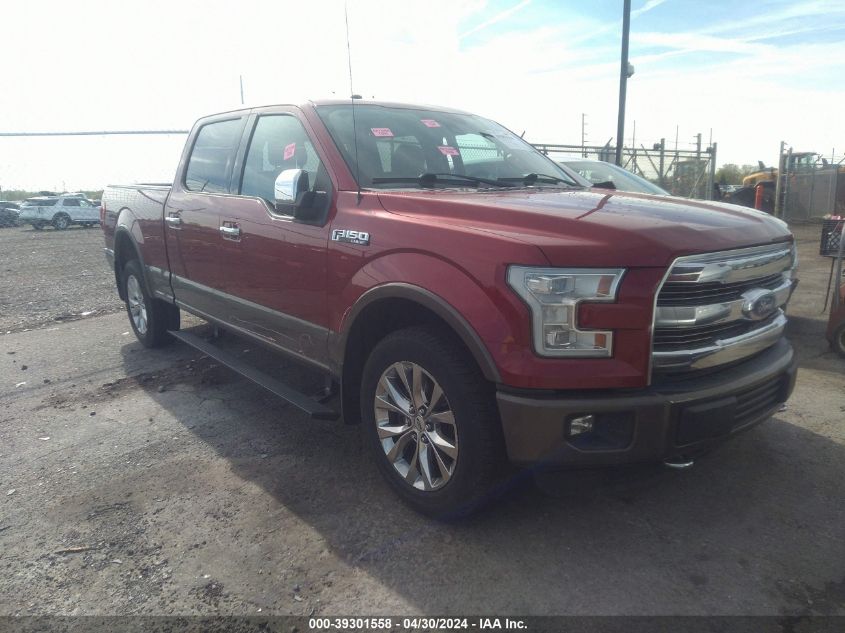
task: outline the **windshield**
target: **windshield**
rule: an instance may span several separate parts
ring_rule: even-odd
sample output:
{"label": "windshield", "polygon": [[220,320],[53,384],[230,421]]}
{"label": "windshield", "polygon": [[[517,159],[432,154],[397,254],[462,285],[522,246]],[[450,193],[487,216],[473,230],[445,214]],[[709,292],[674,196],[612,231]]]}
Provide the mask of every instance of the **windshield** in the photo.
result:
{"label": "windshield", "polygon": [[560,164],[577,172],[592,183],[612,182],[616,190],[630,192],[658,195],[670,195],[666,191],[654,184],[616,165],[602,161],[582,160],[573,161],[561,160]]}
{"label": "windshield", "polygon": [[353,174],[362,188],[412,188],[446,186],[451,187],[578,186],[588,186],[569,174],[526,142],[496,123],[474,115],[401,107],[366,104],[356,105],[354,126],[357,132],[357,170],[351,105],[318,106],[317,110]]}

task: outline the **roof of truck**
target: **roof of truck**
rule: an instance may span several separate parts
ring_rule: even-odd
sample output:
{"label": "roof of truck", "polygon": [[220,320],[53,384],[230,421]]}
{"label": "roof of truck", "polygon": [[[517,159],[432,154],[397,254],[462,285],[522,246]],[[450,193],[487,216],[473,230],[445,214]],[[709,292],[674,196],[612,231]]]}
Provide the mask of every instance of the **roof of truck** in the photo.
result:
{"label": "roof of truck", "polygon": [[[355,99],[354,105],[371,105],[396,108],[421,109],[462,114],[469,114],[468,112],[453,108],[442,106],[427,104],[416,104],[375,100]],[[315,106],[342,105],[352,105],[353,101],[349,99],[323,99],[319,100],[310,100],[309,103]]]}
{"label": "roof of truck", "polygon": [[[349,99],[316,99],[298,103],[286,103],[254,104],[236,109],[212,113],[201,118],[252,111],[254,109],[282,106],[298,107],[309,106],[317,107],[324,106],[351,106],[353,101]],[[426,104],[415,104],[375,100],[355,99],[354,104],[396,108],[419,109],[458,114],[472,114],[467,111],[441,106]]]}

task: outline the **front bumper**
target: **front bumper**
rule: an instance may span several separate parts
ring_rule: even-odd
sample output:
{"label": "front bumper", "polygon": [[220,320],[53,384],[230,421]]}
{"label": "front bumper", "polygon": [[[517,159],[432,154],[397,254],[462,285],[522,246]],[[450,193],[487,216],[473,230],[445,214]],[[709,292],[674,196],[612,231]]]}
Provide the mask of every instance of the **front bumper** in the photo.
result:
{"label": "front bumper", "polygon": [[[659,382],[644,390],[589,392],[542,392],[498,390],[497,399],[509,458],[516,464],[553,463],[570,466],[608,465],[652,461],[678,457],[692,457],[706,451],[725,439],[769,418],[791,394],[795,383],[796,367],[793,350],[787,340],[781,339],[778,343],[747,361],[709,374],[680,380]],[[571,435],[570,420],[591,414],[595,417],[594,433]]]}

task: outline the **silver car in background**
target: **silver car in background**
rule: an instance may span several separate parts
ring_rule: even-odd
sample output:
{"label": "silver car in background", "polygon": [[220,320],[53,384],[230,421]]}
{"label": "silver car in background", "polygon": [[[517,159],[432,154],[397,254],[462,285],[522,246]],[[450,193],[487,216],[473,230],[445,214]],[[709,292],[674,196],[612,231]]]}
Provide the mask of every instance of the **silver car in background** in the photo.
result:
{"label": "silver car in background", "polygon": [[64,230],[75,224],[86,227],[100,224],[99,208],[90,201],[79,194],[71,194],[58,196],[40,196],[27,199],[21,204],[18,220],[20,224],[30,224],[38,231],[48,225],[52,225],[56,230]]}
{"label": "silver car in background", "polygon": [[614,164],[603,161],[578,157],[567,157],[556,162],[565,168],[574,171],[595,185],[603,185],[608,188],[613,188],[620,191],[658,195],[670,195],[667,191],[645,179]]}

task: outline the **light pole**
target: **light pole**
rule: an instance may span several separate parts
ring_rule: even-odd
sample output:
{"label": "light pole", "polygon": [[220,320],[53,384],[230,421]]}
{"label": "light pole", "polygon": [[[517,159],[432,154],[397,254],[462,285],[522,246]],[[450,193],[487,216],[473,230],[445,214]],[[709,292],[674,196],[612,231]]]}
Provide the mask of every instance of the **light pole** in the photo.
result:
{"label": "light pole", "polygon": [[620,73],[619,102],[617,131],[616,140],[616,153],[615,160],[616,164],[621,166],[622,162],[622,148],[624,141],[624,130],[625,112],[627,79],[634,74],[633,66],[629,65],[628,58],[631,3],[630,0],[624,0],[623,15],[623,24],[621,58]]}

